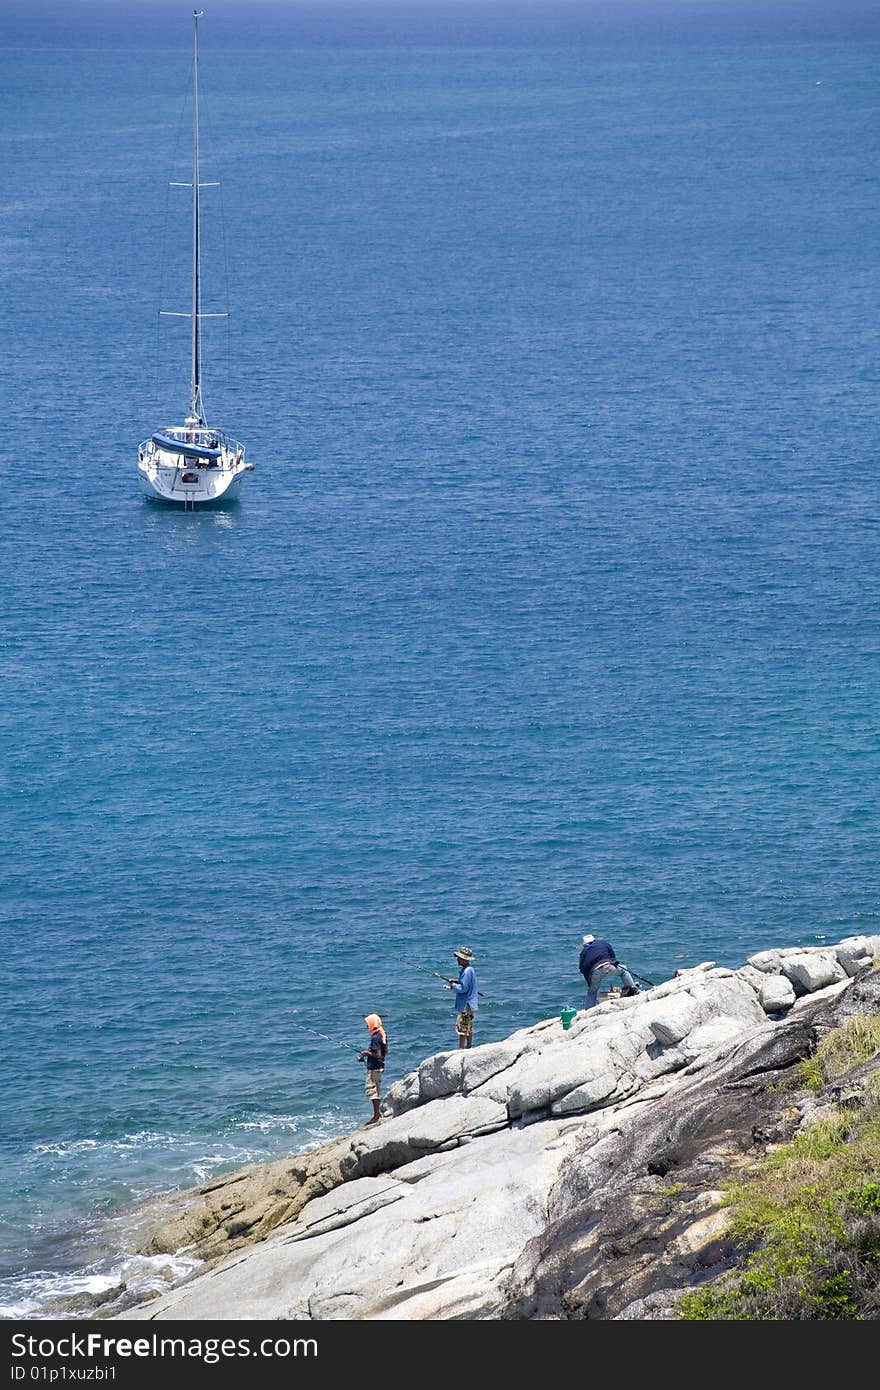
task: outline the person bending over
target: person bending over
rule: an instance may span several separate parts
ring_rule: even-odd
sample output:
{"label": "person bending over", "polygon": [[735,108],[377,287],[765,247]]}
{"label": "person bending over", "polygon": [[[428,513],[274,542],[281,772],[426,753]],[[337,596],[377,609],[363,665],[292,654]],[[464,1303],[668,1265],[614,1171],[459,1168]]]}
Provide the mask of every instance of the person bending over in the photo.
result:
{"label": "person bending over", "polygon": [[579,962],[579,968],[586,981],[586,994],[585,1009],[590,1009],[598,1003],[599,992],[602,985],[611,975],[618,975],[623,985],[622,993],[624,997],[638,994],[639,990],[628,970],[618,961],[613,947],[607,940],[590,935],[583,935]]}

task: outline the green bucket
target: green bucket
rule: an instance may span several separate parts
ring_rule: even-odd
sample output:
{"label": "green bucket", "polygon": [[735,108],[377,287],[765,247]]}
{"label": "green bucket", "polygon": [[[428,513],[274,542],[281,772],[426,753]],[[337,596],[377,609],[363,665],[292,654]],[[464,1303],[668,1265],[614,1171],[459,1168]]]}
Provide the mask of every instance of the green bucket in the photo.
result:
{"label": "green bucket", "polygon": [[563,1029],[568,1030],[576,1014],[577,1010],[569,1006],[563,1006],[560,1015]]}

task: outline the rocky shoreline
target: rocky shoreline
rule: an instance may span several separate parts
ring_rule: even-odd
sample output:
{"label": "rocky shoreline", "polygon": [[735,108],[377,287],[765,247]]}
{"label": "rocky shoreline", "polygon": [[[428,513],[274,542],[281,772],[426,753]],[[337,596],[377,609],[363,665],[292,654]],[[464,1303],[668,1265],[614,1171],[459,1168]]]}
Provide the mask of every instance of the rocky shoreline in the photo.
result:
{"label": "rocky shoreline", "polygon": [[195,1273],[167,1291],[115,1315],[123,1319],[328,1319],[669,1318],[681,1293],[702,1286],[736,1264],[720,1187],[805,1126],[834,1097],[798,1091],[792,1079],[821,1036],[852,1014],[880,1011],[880,936],[861,936],[830,946],[762,951],[736,970],[703,963],[636,997],[611,999],[563,1028],[558,1018],[543,1020],[496,1043],[434,1055],[390,1088],[382,1106],[383,1122],[289,1159],[240,1170],[142,1211],[134,1242],[143,1255],[179,1254],[203,1261]]}

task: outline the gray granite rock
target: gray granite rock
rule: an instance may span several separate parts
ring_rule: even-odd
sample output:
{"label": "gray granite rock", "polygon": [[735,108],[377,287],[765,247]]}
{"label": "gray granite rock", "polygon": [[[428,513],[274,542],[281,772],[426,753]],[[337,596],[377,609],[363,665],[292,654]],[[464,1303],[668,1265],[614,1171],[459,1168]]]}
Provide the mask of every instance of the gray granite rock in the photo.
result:
{"label": "gray granite rock", "polygon": [[846,978],[846,973],[831,950],[812,952],[784,953],[781,963],[782,973],[790,980],[798,994],[812,993]]}
{"label": "gray granite rock", "polygon": [[560,1047],[548,1046],[545,1050],[527,1055],[521,1060],[507,1086],[507,1106],[510,1117],[514,1119],[533,1111],[543,1112],[557,1100],[592,1077],[591,1055],[589,1046],[585,1046],[582,1039],[573,1038],[571,1047],[564,1050]]}
{"label": "gray granite rock", "polygon": [[794,1004],[796,997],[795,990],[791,982],[785,975],[765,975],[759,991],[759,998],[761,1005],[767,1013],[775,1013],[788,1009]]}
{"label": "gray granite rock", "polygon": [[383,1098],[381,1106],[381,1113],[391,1115],[397,1115],[418,1104],[420,1096],[419,1078],[418,1071],[408,1074],[391,1085]]}
{"label": "gray granite rock", "polygon": [[763,973],[779,973],[782,952],[778,949],[770,949],[755,954],[747,958],[747,965]]}
{"label": "gray granite rock", "polygon": [[462,1088],[467,1094],[485,1086],[488,1081],[498,1079],[514,1066],[526,1048],[526,1040],[521,1038],[519,1042],[508,1040],[497,1043],[492,1043],[470,1049],[463,1053],[465,1058],[462,1075]]}
{"label": "gray granite rock", "polygon": [[659,1010],[655,1011],[649,1022],[649,1026],[655,1038],[663,1047],[674,1046],[679,1043],[700,1023],[704,1021],[699,1004],[690,994],[683,993],[680,997],[669,1001]]}
{"label": "gray granite rock", "polygon": [[847,988],[850,983],[848,977],[843,980],[807,995],[803,995],[797,999],[790,1011],[791,1015],[796,1016],[815,1013],[816,1009],[829,1004],[836,1000]]}
{"label": "gray granite rock", "polygon": [[836,948],[836,958],[847,976],[851,977],[872,966],[873,954],[869,947],[866,937],[848,942],[842,943]]}
{"label": "gray granite rock", "polygon": [[449,1052],[440,1052],[429,1057],[418,1067],[419,1099],[422,1104],[453,1094],[460,1089],[465,1055],[463,1049]]}
{"label": "gray granite rock", "polygon": [[741,978],[753,987],[756,991],[759,990],[764,978],[766,972],[762,972],[751,965],[747,965],[740,968],[738,972]]}
{"label": "gray granite rock", "polygon": [[734,1045],[743,1038],[743,1023],[741,1018],[722,1015],[711,1019],[692,1030],[682,1042],[682,1051],[686,1062],[691,1063],[697,1058],[713,1056],[721,1050]]}

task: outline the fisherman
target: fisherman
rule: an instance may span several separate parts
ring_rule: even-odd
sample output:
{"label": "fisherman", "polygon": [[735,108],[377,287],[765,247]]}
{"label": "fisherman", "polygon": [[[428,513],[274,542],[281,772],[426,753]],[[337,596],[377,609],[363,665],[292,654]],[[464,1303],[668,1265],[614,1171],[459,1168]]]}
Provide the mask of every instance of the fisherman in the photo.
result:
{"label": "fisherman", "polygon": [[473,952],[466,945],[453,953],[459,966],[460,973],[457,979],[452,978],[448,979],[448,987],[455,991],[456,1031],[459,1040],[458,1045],[459,1050],[472,1047],[474,1016],[478,1006],[478,993],[476,975],[472,964],[475,959]]}
{"label": "fisherman", "polygon": [[372,1101],[373,1115],[365,1127],[369,1127],[380,1122],[380,1103],[381,1081],[387,1053],[387,1036],[380,1016],[376,1014],[365,1016],[364,1021],[370,1033],[370,1042],[368,1048],[358,1053],[358,1061],[366,1061],[365,1086],[365,1095]]}
{"label": "fisherman", "polygon": [[617,959],[614,949],[607,940],[588,934],[583,936],[579,962],[579,968],[585,979],[587,987],[585,1009],[589,1009],[597,1005],[600,987],[610,975],[617,974],[623,983],[622,995],[626,997],[638,994],[639,990],[631,974]]}

